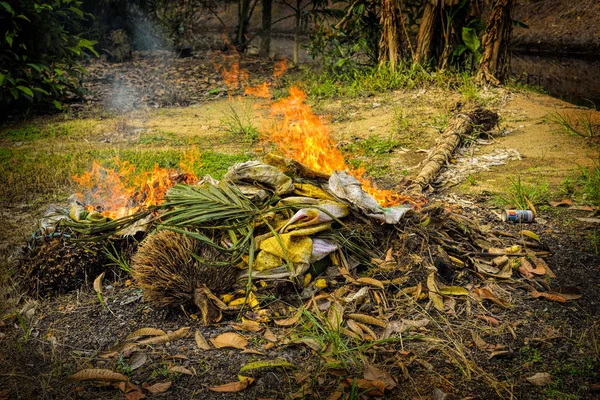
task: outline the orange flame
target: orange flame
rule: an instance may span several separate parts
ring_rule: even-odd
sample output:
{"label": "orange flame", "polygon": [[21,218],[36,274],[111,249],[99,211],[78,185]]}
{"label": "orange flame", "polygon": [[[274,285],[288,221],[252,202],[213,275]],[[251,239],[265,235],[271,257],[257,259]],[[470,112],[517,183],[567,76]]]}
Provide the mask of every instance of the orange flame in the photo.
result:
{"label": "orange flame", "polygon": [[156,163],[153,169],[136,175],[134,165],[126,161],[114,160],[117,165],[117,170],[104,167],[97,161],[93,162],[92,169],[78,176],[74,176],[71,178],[81,186],[81,191],[75,194],[75,198],[84,205],[89,211],[94,210],[98,211],[104,216],[114,219],[132,215],[142,209],[162,203],[167,190],[177,183],[184,183],[191,184],[196,183],[198,179],[194,172],[194,168],[199,166],[199,152],[193,147],[192,150],[186,153],[180,164],[181,173],[171,169],[160,168]]}
{"label": "orange flame", "polygon": [[247,95],[253,95],[257,97],[266,98],[270,98],[271,96],[270,90],[269,86],[267,82],[263,82],[262,84],[254,87],[249,87],[245,89],[244,93]]}
{"label": "orange flame", "polygon": [[288,60],[284,59],[274,64],[274,69],[273,78],[276,79],[280,78],[285,72],[287,69],[287,61]]}
{"label": "orange flame", "polygon": [[[247,70],[239,67],[240,55],[236,52],[233,53],[228,55],[221,53],[217,53],[211,59],[213,66],[221,75],[230,92],[234,91],[246,84],[249,78],[249,74]],[[220,56],[220,61],[216,58]]]}
{"label": "orange flame", "polygon": [[366,178],[364,169],[354,169],[346,163],[343,155],[330,135],[330,130],[322,119],[313,113],[310,106],[304,103],[306,94],[296,87],[291,87],[289,96],[273,104],[271,109],[273,114],[282,115],[282,119],[268,134],[268,140],[276,144],[284,156],[296,160],[313,169],[329,174],[335,171],[347,171],[361,182],[365,191],[371,195],[383,206],[388,207],[406,203],[416,204],[411,197],[401,195],[392,191],[379,189],[375,183]]}

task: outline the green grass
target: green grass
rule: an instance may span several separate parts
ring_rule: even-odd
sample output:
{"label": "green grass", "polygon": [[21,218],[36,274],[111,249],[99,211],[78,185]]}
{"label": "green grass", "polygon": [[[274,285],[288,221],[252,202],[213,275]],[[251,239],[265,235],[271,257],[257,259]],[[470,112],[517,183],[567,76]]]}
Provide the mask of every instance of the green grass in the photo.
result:
{"label": "green grass", "polygon": [[258,128],[253,124],[252,119],[255,113],[251,101],[246,101],[243,105],[242,109],[239,111],[231,104],[229,104],[229,111],[225,113],[220,122],[221,123],[221,127],[224,131],[233,136],[246,142],[253,143],[257,141],[260,135]]}
{"label": "green grass", "polygon": [[509,178],[509,182],[504,193],[497,196],[496,201],[500,206],[510,206],[515,207],[518,209],[529,209],[527,198],[533,205],[544,204],[550,199],[549,182],[540,176],[536,178],[536,180],[529,184],[523,183],[519,174],[518,176]]}
{"label": "green grass", "polygon": [[[41,204],[52,202],[63,202],[67,196],[73,193],[76,187],[71,177],[82,173],[91,168],[93,160],[99,160],[106,168],[116,168],[115,158],[117,157],[122,161],[128,161],[136,165],[136,171],[150,171],[156,163],[163,168],[177,169],[180,161],[185,153],[185,149],[116,149],[112,148],[96,149],[92,148],[84,149],[73,146],[59,149],[47,149],[36,151],[30,148],[0,148],[0,181],[4,182],[0,187],[0,198],[5,204],[34,201]],[[201,154],[202,166],[197,169],[196,173],[200,176],[210,174],[218,180],[232,164],[249,160],[251,156],[243,154],[223,154],[209,151]]]}
{"label": "green grass", "polygon": [[52,122],[41,125],[37,124],[29,124],[14,128],[7,129],[0,131],[0,138],[5,138],[15,142],[29,142],[49,138],[65,138],[84,137],[88,136],[94,123],[94,120],[75,120],[60,122]]}
{"label": "green grass", "polygon": [[345,150],[351,153],[358,154],[363,154],[367,156],[373,156],[385,154],[392,152],[395,148],[399,147],[401,143],[399,140],[395,139],[392,133],[388,138],[381,138],[376,135],[371,135],[365,139],[360,140],[346,146]]}
{"label": "green grass", "polygon": [[594,161],[593,166],[589,168],[579,167],[579,175],[576,179],[576,181],[581,187],[582,194],[584,201],[600,208],[600,157],[599,155],[598,160]]}
{"label": "green grass", "polygon": [[588,138],[591,137],[600,136],[600,124],[593,121],[592,114],[596,111],[592,109],[588,109],[586,112],[582,113],[578,119],[567,114],[556,111],[549,113],[547,118],[551,121],[561,126],[564,131],[569,134]]}

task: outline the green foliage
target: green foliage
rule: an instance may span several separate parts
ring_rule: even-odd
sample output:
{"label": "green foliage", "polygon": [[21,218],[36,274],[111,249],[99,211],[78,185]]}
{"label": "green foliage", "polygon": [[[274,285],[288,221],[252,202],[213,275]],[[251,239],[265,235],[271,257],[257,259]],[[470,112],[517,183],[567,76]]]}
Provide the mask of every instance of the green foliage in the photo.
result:
{"label": "green foliage", "polygon": [[71,90],[76,86],[83,69],[77,65],[77,60],[87,52],[98,55],[93,46],[96,42],[82,38],[78,34],[81,30],[80,24],[92,16],[80,10],[82,1],[70,0],[14,0],[0,2],[0,25],[4,38],[0,37],[0,104],[12,106],[42,101],[53,105],[59,109],[63,108],[60,100],[67,90]]}
{"label": "green foliage", "polygon": [[366,155],[379,155],[389,153],[394,149],[400,146],[400,141],[396,139],[391,135],[387,138],[381,138],[375,135],[371,135],[367,138],[353,143],[347,146],[347,150],[351,153],[362,153]]}
{"label": "green foliage", "polygon": [[579,176],[576,181],[581,187],[585,201],[590,203],[596,206],[600,206],[600,156],[593,164],[591,168],[579,167]]}
{"label": "green foliage", "polygon": [[498,196],[497,201],[500,205],[505,206],[510,205],[519,209],[529,209],[527,200],[534,204],[541,204],[547,202],[549,198],[549,185],[548,181],[538,177],[533,183],[529,184],[522,183],[520,175],[515,178],[513,177],[509,178],[510,184],[507,188],[504,194]]}
{"label": "green foliage", "polygon": [[600,123],[596,123],[593,119],[593,115],[596,111],[592,109],[588,109],[587,111],[581,114],[579,118],[575,118],[567,113],[561,113],[557,111],[551,112],[548,116],[549,120],[558,124],[563,128],[566,133],[577,136],[588,137],[600,136]]}
{"label": "green foliage", "polygon": [[247,142],[253,143],[257,141],[259,137],[259,132],[252,122],[252,118],[254,114],[251,102],[246,102],[243,106],[242,110],[238,111],[233,105],[229,104],[230,111],[224,115],[220,122],[223,129],[230,134]]}

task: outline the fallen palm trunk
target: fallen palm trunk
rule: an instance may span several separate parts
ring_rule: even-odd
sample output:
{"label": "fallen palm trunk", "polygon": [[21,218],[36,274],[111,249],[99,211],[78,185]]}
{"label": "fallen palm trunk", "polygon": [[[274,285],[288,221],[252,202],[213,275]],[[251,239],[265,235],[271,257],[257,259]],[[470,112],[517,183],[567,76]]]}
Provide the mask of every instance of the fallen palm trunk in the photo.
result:
{"label": "fallen palm trunk", "polygon": [[428,188],[435,179],[442,168],[451,157],[455,150],[465,138],[472,136],[476,128],[484,132],[493,128],[498,123],[498,115],[492,111],[479,108],[469,113],[459,113],[452,117],[449,122],[437,144],[425,161],[422,164],[422,168],[419,174],[414,178],[412,186],[409,188],[413,191],[423,191]]}

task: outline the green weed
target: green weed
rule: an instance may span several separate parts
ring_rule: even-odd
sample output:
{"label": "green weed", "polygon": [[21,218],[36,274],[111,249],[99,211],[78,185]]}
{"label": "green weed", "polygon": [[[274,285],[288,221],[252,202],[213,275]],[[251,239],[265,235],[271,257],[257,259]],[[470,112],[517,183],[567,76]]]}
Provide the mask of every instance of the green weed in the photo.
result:
{"label": "green weed", "polygon": [[387,138],[383,139],[375,135],[371,135],[367,138],[346,146],[346,150],[352,153],[361,153],[368,156],[371,155],[380,155],[389,153],[401,145],[400,141],[394,138],[394,134],[392,134]]}
{"label": "green weed", "polygon": [[115,248],[114,244],[111,243],[111,248],[104,247],[104,251],[109,259],[113,262],[108,265],[113,265],[118,266],[122,270],[129,274],[133,272],[132,268],[129,263],[129,262],[125,256]]}
{"label": "green weed", "polygon": [[496,199],[498,204],[501,206],[505,206],[510,205],[519,209],[528,209],[529,207],[527,201],[528,200],[535,205],[547,202],[550,196],[549,189],[549,185],[548,181],[539,176],[532,184],[526,184],[521,181],[521,176],[519,175],[515,178],[513,177],[509,178],[510,184],[507,188],[504,194],[498,195]]}
{"label": "green weed", "polygon": [[591,168],[579,167],[579,175],[576,179],[577,183],[581,186],[584,200],[589,203],[596,206],[600,206],[600,156],[593,164]]}
{"label": "green weed", "polygon": [[561,126],[565,132],[571,135],[575,135],[585,137],[592,137],[600,135],[600,124],[593,121],[592,115],[596,110],[590,109],[581,114],[580,118],[575,118],[565,113],[561,113],[557,111],[551,112],[548,116],[549,120]]}
{"label": "green weed", "polygon": [[224,114],[223,118],[221,120],[221,127],[228,133],[247,142],[253,143],[257,141],[260,135],[257,127],[252,124],[252,116],[254,115],[254,111],[252,107],[252,102],[245,102],[241,111],[238,111],[231,103],[229,106],[230,111]]}

